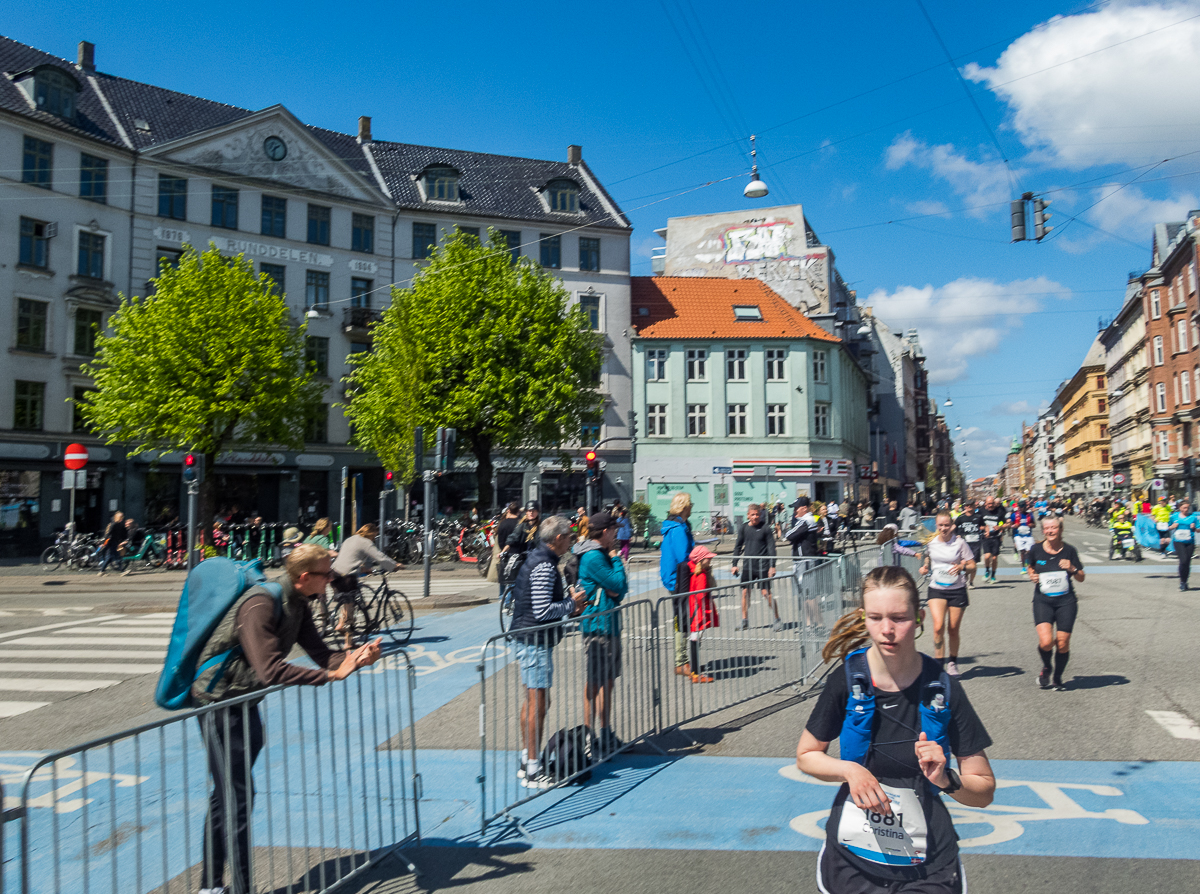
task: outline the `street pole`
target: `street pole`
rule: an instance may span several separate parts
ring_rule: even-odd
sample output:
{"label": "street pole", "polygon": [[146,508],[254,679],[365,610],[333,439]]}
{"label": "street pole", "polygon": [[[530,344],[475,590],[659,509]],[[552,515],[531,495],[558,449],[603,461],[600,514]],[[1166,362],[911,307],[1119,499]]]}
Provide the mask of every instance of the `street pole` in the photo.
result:
{"label": "street pole", "polygon": [[70,511],[68,523],[68,536],[73,539],[75,531],[75,516],[76,494],[76,489],[74,485],[77,483],[73,472],[72,488],[70,490]]}
{"label": "street pole", "polygon": [[196,531],[197,497],[199,490],[199,481],[190,481],[188,485],[188,521],[187,550],[187,570],[191,571],[195,563],[194,555],[195,551]]}
{"label": "street pole", "polygon": [[377,547],[383,551],[386,547],[386,508],[387,490],[381,490],[379,496],[379,534],[377,540]]}
{"label": "street pole", "polygon": [[436,474],[434,470],[427,470],[423,472],[424,490],[424,535],[425,539],[424,562],[424,574],[423,593],[425,598],[429,598],[432,553],[434,542],[432,523],[435,517],[431,510],[434,499],[434,484],[436,480]]}
{"label": "street pole", "polygon": [[341,495],[339,505],[339,517],[338,540],[339,542],[345,539],[345,519],[346,491],[348,483],[348,467],[343,466],[341,477]]}

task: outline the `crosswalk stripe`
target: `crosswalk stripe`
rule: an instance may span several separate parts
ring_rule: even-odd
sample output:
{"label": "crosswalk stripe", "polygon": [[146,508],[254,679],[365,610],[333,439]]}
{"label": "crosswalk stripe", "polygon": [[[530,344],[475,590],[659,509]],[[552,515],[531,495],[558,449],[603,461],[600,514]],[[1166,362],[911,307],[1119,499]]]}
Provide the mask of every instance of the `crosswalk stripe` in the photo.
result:
{"label": "crosswalk stripe", "polygon": [[44,679],[0,678],[0,691],[49,692],[88,692],[117,685],[121,680],[110,679],[106,680],[60,679],[48,680]]}
{"label": "crosswalk stripe", "polygon": [[0,701],[0,718],[7,718],[16,716],[48,705],[48,702],[6,701]]}
{"label": "crosswalk stripe", "polygon": [[55,645],[72,645],[143,646],[154,646],[160,644],[165,647],[170,639],[166,637],[152,639],[147,637],[135,638],[126,638],[102,636],[32,636],[9,641],[6,645],[42,645],[46,646]]}
{"label": "crosswalk stripe", "polygon": [[[144,638],[151,641],[169,639],[170,631],[116,628],[92,627],[78,627],[57,632],[54,636],[66,636],[89,635],[107,637],[120,636]],[[14,643],[21,640],[13,640]]]}
{"label": "crosswalk stripe", "polygon": [[0,658],[51,658],[68,660],[78,658],[123,660],[161,660],[166,654],[166,648],[154,651],[140,651],[104,649],[79,649],[75,650],[57,649],[14,649],[0,648]]}
{"label": "crosswalk stripe", "polygon": [[1175,738],[1200,740],[1200,727],[1190,718],[1180,713],[1172,711],[1163,711],[1147,710],[1146,713]]}
{"label": "crosswalk stripe", "polygon": [[[79,618],[70,621],[2,633],[0,633],[0,640],[9,640],[14,637],[30,633],[59,629],[78,626],[80,622]],[[113,619],[118,619],[123,616],[116,614],[111,614],[92,619],[88,619],[93,623]]]}
{"label": "crosswalk stripe", "polygon": [[86,673],[109,674],[131,674],[135,675],[157,673],[162,670],[162,663],[128,664],[95,662],[91,663],[68,662],[64,663],[15,661],[17,662],[0,661],[0,673]]}
{"label": "crosswalk stripe", "polygon": [[173,622],[168,621],[144,619],[124,619],[103,622],[99,627],[131,627],[136,628],[159,629],[170,631],[173,627]]}

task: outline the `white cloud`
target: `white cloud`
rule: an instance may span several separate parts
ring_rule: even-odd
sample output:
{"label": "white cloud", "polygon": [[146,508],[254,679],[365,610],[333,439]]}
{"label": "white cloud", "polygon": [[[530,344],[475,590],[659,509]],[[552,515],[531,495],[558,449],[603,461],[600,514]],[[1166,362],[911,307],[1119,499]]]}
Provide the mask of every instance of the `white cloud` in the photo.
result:
{"label": "white cloud", "polygon": [[963,76],[986,85],[1011,108],[1011,125],[1028,149],[1042,152],[1063,167],[1081,168],[1100,163],[1133,163],[1175,155],[1193,148],[1200,133],[1200,92],[1194,88],[1195,62],[1200,53],[1200,18],[1187,19],[1200,13],[1198,0],[1142,4],[1112,3],[1096,11],[1072,16],[1057,16],[1014,41],[991,68],[968,64]]}
{"label": "white cloud", "polygon": [[881,289],[875,291],[866,300],[876,314],[894,329],[918,328],[931,384],[947,384],[966,376],[970,359],[996,351],[1005,336],[1022,325],[1023,317],[1037,311],[1047,297],[1069,298],[1070,290],[1046,277],[1004,283],[974,278],[962,278],[940,287],[901,286],[891,293]]}
{"label": "white cloud", "polygon": [[1018,400],[1020,401],[1002,403],[992,407],[989,411],[991,415],[1013,416],[1022,415],[1028,415],[1036,413],[1035,408],[1026,400]]}
{"label": "white cloud", "polygon": [[[963,198],[968,207],[985,206],[1009,201],[1011,190],[1008,173],[1002,162],[994,161],[975,162],[957,150],[953,144],[930,145],[913,137],[911,133],[905,133],[896,137],[888,148],[885,161],[888,170],[896,170],[908,166],[926,169],[949,184],[956,193]],[[974,216],[984,217],[995,213],[993,208],[977,207],[970,213]]]}
{"label": "white cloud", "polygon": [[932,216],[949,216],[949,209],[945,204],[939,201],[925,200],[915,201],[905,206],[911,211],[917,214]]}
{"label": "white cloud", "polygon": [[[1149,246],[1148,236],[1156,223],[1164,221],[1184,221],[1191,210],[1200,208],[1200,197],[1193,193],[1186,193],[1161,199],[1149,197],[1136,186],[1121,187],[1120,183],[1111,183],[1081,193],[1052,205],[1050,210],[1056,216],[1050,222],[1052,226],[1066,229],[1068,216],[1077,208],[1093,206],[1082,214],[1081,219],[1099,229]],[[1071,226],[1070,230],[1055,236],[1055,243],[1060,249],[1076,254],[1084,253],[1109,240],[1105,233],[1085,227]]]}
{"label": "white cloud", "polygon": [[960,457],[960,462],[964,455],[971,465],[973,478],[994,474],[1003,464],[1011,446],[1011,438],[1002,436],[993,431],[971,427],[964,430],[955,441],[956,454]]}

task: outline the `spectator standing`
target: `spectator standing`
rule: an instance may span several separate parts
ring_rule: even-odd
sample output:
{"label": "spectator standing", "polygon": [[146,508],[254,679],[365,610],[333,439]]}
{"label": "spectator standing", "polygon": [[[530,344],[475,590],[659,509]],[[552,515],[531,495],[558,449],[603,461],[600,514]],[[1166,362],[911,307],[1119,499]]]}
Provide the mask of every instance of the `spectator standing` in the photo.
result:
{"label": "spectator standing", "polygon": [[819,529],[819,523],[811,511],[811,504],[808,497],[799,497],[793,505],[794,511],[793,518],[784,536],[792,546],[792,556],[817,556],[817,541]]}
{"label": "spectator standing", "polygon": [[526,505],[525,516],[504,542],[504,547],[501,554],[501,565],[506,579],[513,579],[519,567],[530,551],[536,547],[540,520],[540,504],[535,500],[530,500]]}
{"label": "spectator standing", "polygon": [[920,521],[920,515],[914,503],[911,500],[900,513],[897,522],[898,526],[900,530],[910,530],[918,525]]}
{"label": "spectator standing", "polygon": [[568,591],[558,570],[558,560],[570,550],[573,539],[570,522],[566,518],[555,516],[543,521],[536,534],[540,542],[530,551],[517,574],[514,586],[514,607],[511,637],[517,644],[516,653],[526,694],[520,713],[520,732],[522,747],[518,777],[526,788],[550,788],[554,783],[543,771],[540,759],[541,741],[553,678],[552,650],[562,637],[562,628],[557,622],[580,613],[586,602],[584,591],[576,587]]}
{"label": "spectator standing", "polygon": [[681,595],[687,593],[690,576],[686,565],[688,557],[695,546],[694,538],[689,520],[693,502],[688,494],[678,491],[672,497],[668,511],[668,515],[661,528],[662,540],[660,555],[660,578],[667,591],[681,597],[673,600],[675,626],[674,635],[676,675],[689,675],[692,671],[688,663],[686,636],[688,628],[686,599]]}
{"label": "spectator standing", "polygon": [[633,530],[632,526],[632,522],[629,516],[628,509],[620,506],[617,522],[617,536],[619,552],[622,559],[628,559]]}
{"label": "spectator standing", "polygon": [[875,523],[876,515],[874,507],[868,502],[864,501],[861,505],[861,509],[860,516],[863,528],[873,528]]}
{"label": "spectator standing", "polygon": [[827,535],[831,538],[835,538],[841,523],[841,515],[839,503],[835,500],[829,500],[825,506],[825,525]]}
{"label": "spectator standing", "polygon": [[899,514],[898,503],[895,499],[887,502],[886,508],[883,513],[883,522],[884,526],[891,524],[899,527]]}
{"label": "spectator standing", "polygon": [[689,646],[689,662],[692,672],[690,676],[692,683],[701,684],[714,682],[714,678],[703,673],[699,658],[699,645],[703,630],[719,626],[719,616],[712,597],[712,591],[716,585],[711,570],[711,561],[717,555],[699,544],[690,552],[688,566],[691,573],[689,587],[689,613],[690,619]]}
{"label": "spectator standing", "polygon": [[748,614],[750,583],[757,582],[774,616],[773,631],[779,631],[783,629],[778,610],[771,593],[771,580],[776,574],[776,553],[774,531],[766,522],[762,507],[758,504],[750,504],[747,510],[747,520],[740,528],[734,551],[734,562],[730,571],[737,577],[739,563],[741,567],[741,630],[749,627]]}
{"label": "spectator standing", "polygon": [[114,562],[119,570],[123,570],[123,562],[119,550],[120,544],[127,540],[127,531],[122,511],[117,511],[113,515],[109,524],[106,528],[100,556],[99,571],[100,576],[104,575],[109,564]]}
{"label": "spectator standing", "polygon": [[506,585],[506,579],[503,559],[505,546],[520,522],[520,504],[516,501],[512,501],[507,504],[501,519],[496,526],[495,542],[499,547],[498,554],[495,559],[499,589],[499,594],[503,596]]}
{"label": "spectator standing", "polygon": [[[579,624],[583,640],[586,663],[585,709],[587,726],[595,732],[595,745],[603,756],[618,751],[622,744],[613,732],[610,723],[613,685],[622,667],[621,616],[614,610],[629,592],[625,568],[618,554],[618,521],[606,510],[588,517],[589,538],[578,550],[580,558],[578,584],[588,602]],[[599,728],[593,724],[598,713]]]}

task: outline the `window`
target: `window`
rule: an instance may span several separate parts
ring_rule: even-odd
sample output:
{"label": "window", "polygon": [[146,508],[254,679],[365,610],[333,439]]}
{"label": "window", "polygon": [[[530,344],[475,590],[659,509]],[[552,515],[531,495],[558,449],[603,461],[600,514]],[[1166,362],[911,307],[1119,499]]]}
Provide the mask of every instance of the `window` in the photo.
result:
{"label": "window", "polygon": [[1177,346],[1177,350],[1182,352],[1188,350],[1188,334],[1187,321],[1180,318],[1177,322],[1176,330]]}
{"label": "window", "polygon": [[787,433],[786,418],[787,414],[787,404],[767,404],[767,436],[785,436]]}
{"label": "window", "polygon": [[1159,319],[1161,316],[1161,302],[1159,289],[1151,290],[1150,297],[1150,314],[1153,319]]}
{"label": "window", "polygon": [[707,436],[707,405],[701,404],[687,404],[687,414],[688,436],[694,437]]}
{"label": "window", "polygon": [[1103,376],[1096,376],[1096,389],[1103,389],[1105,386],[1105,381]]}
{"label": "window", "polygon": [[1099,427],[1100,431],[1100,437],[1105,438],[1109,437],[1109,426],[1105,424],[1101,424]]}
{"label": "window", "polygon": [[26,136],[24,142],[22,176],[22,182],[46,189],[51,189],[52,153],[53,147],[51,143],[34,138]]}
{"label": "window", "polygon": [[28,431],[41,431],[44,427],[44,399],[45,383],[39,382],[17,380],[15,384],[13,429]]}
{"label": "window", "polygon": [[502,230],[498,232],[509,249],[512,263],[516,264],[520,256],[521,236],[520,231]]}
{"label": "window", "polygon": [[767,349],[765,353],[766,357],[766,380],[782,381],[786,379],[786,372],[785,363],[786,353],[785,349]]}
{"label": "window", "polygon": [[329,300],[329,272],[308,270],[306,274],[306,301],[308,307],[327,307]]}
{"label": "window", "polygon": [[211,222],[212,226],[229,229],[238,229],[238,190],[214,185],[212,189],[212,213]]}
{"label": "window", "polygon": [[1195,347],[1200,346],[1200,326],[1194,321],[1190,324],[1191,334],[1191,347],[1195,348]]}
{"label": "window", "polygon": [[454,169],[447,167],[431,167],[425,173],[425,188],[427,200],[432,201],[459,201],[458,181],[460,176]]}
{"label": "window", "polygon": [[823,350],[815,350],[813,353],[813,381],[817,383],[827,383],[827,351]]}
{"label": "window", "polygon": [[574,182],[567,180],[556,180],[547,185],[547,196],[551,212],[570,213],[579,213],[579,192],[578,187]]}
{"label": "window", "polygon": [[814,406],[814,429],[813,433],[815,437],[824,438],[830,437],[830,405],[826,403],[816,403]]}
{"label": "window", "polygon": [[48,309],[49,305],[45,302],[26,299],[17,299],[17,332],[16,347],[23,350],[42,351],[46,350],[46,340]]}
{"label": "window", "polygon": [[330,228],[331,208],[308,203],[307,243],[311,244],[324,245],[330,245]]}
{"label": "window", "polygon": [[656,381],[665,381],[667,378],[667,365],[668,351],[664,349],[651,349],[646,352],[647,366],[647,380]]}
{"label": "window", "polygon": [[1155,336],[1153,339],[1153,364],[1160,367],[1164,363],[1163,340],[1162,336]]}
{"label": "window", "polygon": [[286,266],[260,262],[260,273],[267,275],[270,279],[272,283],[271,288],[272,294],[283,296],[286,291]]}
{"label": "window", "polygon": [[743,436],[747,434],[747,404],[727,404],[727,434],[730,436]]}
{"label": "window", "polygon": [[81,154],[80,185],[80,197],[103,204],[107,202],[107,171],[108,163],[106,159],[94,157],[86,154]]}
{"label": "window", "polygon": [[1160,459],[1169,460],[1170,454],[1169,433],[1161,430],[1158,434],[1158,455]]}
{"label": "window", "polygon": [[44,69],[35,74],[34,98],[37,109],[64,118],[74,118],[75,102],[77,86],[75,81],[63,72],[52,69]]}
{"label": "window", "polygon": [[75,387],[73,391],[72,406],[72,433],[91,433],[92,429],[88,424],[82,411],[82,406],[87,400],[87,395],[98,389],[83,387]]}
{"label": "window", "polygon": [[352,250],[367,253],[374,253],[374,216],[354,213],[352,217]]}
{"label": "window", "polygon": [[309,336],[306,339],[306,359],[310,369],[315,375],[328,377],[329,338],[325,337]]}
{"label": "window", "polygon": [[474,237],[477,241],[481,239],[481,232],[479,227],[460,227],[462,226],[456,228],[463,234]]}
{"label": "window", "polygon": [[708,351],[705,349],[688,349],[686,355],[687,381],[703,381],[707,379],[706,364]]}
{"label": "window", "polygon": [[187,179],[175,178],[160,174],[158,178],[158,216],[172,219],[186,220],[187,214]]}
{"label": "window", "polygon": [[46,223],[23,217],[20,221],[20,232],[19,263],[26,266],[44,269],[48,268],[48,256],[49,242]]}
{"label": "window", "polygon": [[747,353],[745,349],[733,349],[727,351],[727,380],[732,381],[746,381],[746,357]]}
{"label": "window", "polygon": [[600,238],[582,237],[579,240],[579,269],[586,271],[597,271],[601,270],[600,251]]}
{"label": "window", "polygon": [[427,259],[432,255],[437,243],[437,234],[436,225],[425,223],[412,223],[412,259]]}
{"label": "window", "polygon": [[371,350],[371,345],[366,342],[356,342],[352,341],[349,346],[351,355],[359,353],[369,353]]}
{"label": "window", "polygon": [[1165,383],[1160,382],[1155,385],[1155,393],[1156,411],[1162,413],[1166,411],[1166,390]]}
{"label": "window", "polygon": [[104,272],[105,236],[81,231],[78,235],[79,240],[77,272],[80,277],[86,277],[97,280],[104,280]]}
{"label": "window", "polygon": [[287,202],[286,198],[280,198],[264,195],[261,202],[261,234],[281,238],[286,238],[286,210]]}
{"label": "window", "polygon": [[601,431],[602,423],[597,417],[590,419],[584,419],[581,426],[581,443],[585,445],[596,444],[601,438]]}
{"label": "window", "polygon": [[1182,403],[1187,404],[1191,403],[1191,378],[1188,372],[1186,371],[1180,375],[1182,397]]}
{"label": "window", "polygon": [[1098,412],[1102,413],[1107,412],[1107,400],[1102,398],[1098,400]]}
{"label": "window", "polygon": [[735,321],[762,321],[763,317],[759,306],[734,306],[733,309]]}
{"label": "window", "polygon": [[561,268],[561,237],[557,235],[541,234],[539,239],[540,251],[540,262],[542,267],[556,269]]}
{"label": "window", "polygon": [[1100,449],[1100,459],[1101,463],[1107,465],[1109,462],[1110,453],[1108,449]]}
{"label": "window", "polygon": [[103,316],[101,311],[87,308],[78,308],[75,313],[74,340],[74,348],[73,353],[78,356],[92,357],[96,352],[96,338],[103,324]]}
{"label": "window", "polygon": [[598,330],[601,328],[600,321],[600,295],[582,294],[579,299],[580,306],[587,318],[589,329]]}
{"label": "window", "polygon": [[371,293],[373,289],[373,280],[358,278],[351,278],[351,307],[364,308],[370,308],[371,304]]}
{"label": "window", "polygon": [[667,404],[647,404],[647,435],[656,437],[667,436]]}
{"label": "window", "polygon": [[320,402],[313,410],[306,423],[305,441],[311,443],[328,443],[328,426],[329,404]]}

